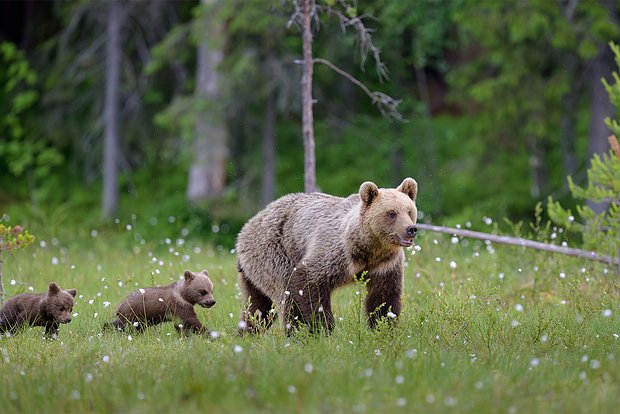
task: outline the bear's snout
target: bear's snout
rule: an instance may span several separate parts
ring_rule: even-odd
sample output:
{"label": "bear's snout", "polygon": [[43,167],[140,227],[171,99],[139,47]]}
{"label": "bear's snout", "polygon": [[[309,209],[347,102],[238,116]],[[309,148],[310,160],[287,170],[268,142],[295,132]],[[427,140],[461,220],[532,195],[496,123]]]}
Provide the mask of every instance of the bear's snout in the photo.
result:
{"label": "bear's snout", "polygon": [[71,322],[72,318],[71,320],[71,317],[67,317],[61,322],[63,323],[67,323]]}
{"label": "bear's snout", "polygon": [[407,226],[406,232],[407,236],[411,238],[415,238],[417,234],[418,230],[416,226],[409,226],[408,228]]}
{"label": "bear's snout", "polygon": [[203,306],[206,308],[209,308],[215,305],[216,303],[216,301],[214,300],[210,300],[205,302],[204,302]]}

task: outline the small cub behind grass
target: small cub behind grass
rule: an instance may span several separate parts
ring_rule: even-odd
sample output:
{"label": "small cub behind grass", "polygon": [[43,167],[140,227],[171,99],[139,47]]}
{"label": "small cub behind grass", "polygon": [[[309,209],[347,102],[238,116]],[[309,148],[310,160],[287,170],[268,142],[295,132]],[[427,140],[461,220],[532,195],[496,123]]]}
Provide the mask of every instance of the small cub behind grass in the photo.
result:
{"label": "small cub behind grass", "polygon": [[53,338],[57,337],[60,324],[71,322],[71,314],[74,304],[74,298],[77,293],[76,289],[64,290],[60,288],[57,284],[52,282],[49,286],[47,292],[39,294],[26,293],[17,295],[8,300],[0,311],[0,333],[8,332],[14,334],[23,327],[28,326],[44,326],[46,334]]}
{"label": "small cub behind grass", "polygon": [[152,287],[141,289],[131,294],[123,300],[116,310],[117,318],[105,326],[111,326],[118,330],[124,330],[127,325],[133,326],[141,333],[146,327],[166,322],[180,320],[180,324],[175,323],[176,332],[193,333],[209,333],[198,319],[193,307],[199,305],[205,308],[210,308],[216,304],[213,294],[213,285],[206,270],[196,273],[186,270],[184,274],[184,279],[164,287]]}

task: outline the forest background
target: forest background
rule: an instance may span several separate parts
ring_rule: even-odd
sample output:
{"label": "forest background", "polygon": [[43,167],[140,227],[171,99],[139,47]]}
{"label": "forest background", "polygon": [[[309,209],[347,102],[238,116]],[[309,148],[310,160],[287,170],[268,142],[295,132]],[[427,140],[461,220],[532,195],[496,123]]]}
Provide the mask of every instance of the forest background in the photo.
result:
{"label": "forest background", "polygon": [[[14,217],[56,224],[72,222],[86,229],[129,221],[144,239],[150,232],[191,235],[229,248],[247,217],[278,196],[304,189],[304,155],[301,128],[302,35],[294,16],[295,2],[282,0],[126,1],[24,1],[0,1],[0,211]],[[536,202],[551,196],[570,206],[572,202],[566,176],[583,185],[592,154],[608,151],[606,119],[615,115],[601,79],[613,83],[614,59],[608,42],[620,40],[620,4],[615,1],[491,1],[381,0],[365,1],[317,0],[318,6],[338,8],[348,19],[363,21],[376,49],[365,50],[356,30],[324,12],[313,19],[313,56],[327,59],[369,87],[399,100],[403,121],[384,118],[360,88],[325,66],[315,64],[313,92],[318,189],[341,196],[356,192],[362,181],[371,180],[384,187],[394,186],[407,176],[415,177],[420,187],[418,203],[421,221],[448,224],[471,222],[472,227],[484,226],[483,218],[532,219]],[[388,70],[385,78],[378,72],[377,55]]]}

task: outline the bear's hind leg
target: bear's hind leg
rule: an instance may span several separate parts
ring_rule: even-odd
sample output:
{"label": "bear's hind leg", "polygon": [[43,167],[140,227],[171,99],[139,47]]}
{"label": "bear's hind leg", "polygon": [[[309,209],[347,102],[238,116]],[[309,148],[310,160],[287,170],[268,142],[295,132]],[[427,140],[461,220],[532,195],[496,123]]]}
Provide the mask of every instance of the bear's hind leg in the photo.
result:
{"label": "bear's hind leg", "polygon": [[273,303],[270,298],[261,292],[245,275],[243,271],[239,271],[239,281],[242,292],[243,308],[241,316],[241,321],[239,327],[240,333],[249,332],[253,333],[268,329],[273,322],[274,316],[271,312],[273,307]]}

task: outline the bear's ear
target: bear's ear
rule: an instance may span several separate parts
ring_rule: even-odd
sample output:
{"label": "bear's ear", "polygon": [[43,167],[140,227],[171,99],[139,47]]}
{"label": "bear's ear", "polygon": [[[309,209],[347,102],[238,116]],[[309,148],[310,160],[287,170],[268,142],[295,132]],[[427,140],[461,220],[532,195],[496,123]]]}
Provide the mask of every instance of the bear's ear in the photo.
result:
{"label": "bear's ear", "polygon": [[72,295],[70,296],[76,297],[77,291],[76,289],[70,289],[66,291],[70,294]]}
{"label": "bear's ear", "polygon": [[363,204],[366,207],[370,205],[379,195],[379,190],[376,184],[367,181],[363,183],[360,187],[359,194]]}
{"label": "bear's ear", "polygon": [[205,269],[200,273],[202,273],[206,276],[209,277],[208,271]]}
{"label": "bear's ear", "polygon": [[417,183],[414,179],[407,177],[409,178],[404,179],[402,183],[397,187],[397,190],[402,192],[406,194],[410,198],[414,201],[416,200],[417,192]]}
{"label": "bear's ear", "polygon": [[189,281],[188,282],[194,279],[195,277],[195,276],[191,271],[187,270],[185,270],[184,275],[185,281]]}
{"label": "bear's ear", "polygon": [[60,288],[59,287],[56,283],[52,282],[53,283],[50,283],[48,290],[49,294],[55,295],[59,293],[60,292]]}

